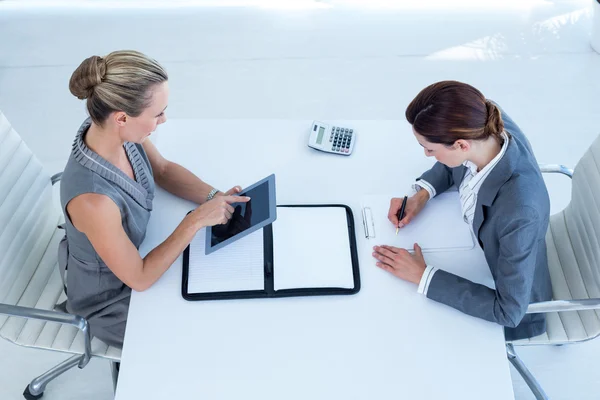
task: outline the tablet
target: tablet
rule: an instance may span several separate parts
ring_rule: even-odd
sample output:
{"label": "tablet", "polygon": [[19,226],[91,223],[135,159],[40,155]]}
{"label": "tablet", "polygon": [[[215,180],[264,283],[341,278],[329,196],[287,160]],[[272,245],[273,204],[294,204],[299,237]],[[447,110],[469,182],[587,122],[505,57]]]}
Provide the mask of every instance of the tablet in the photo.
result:
{"label": "tablet", "polygon": [[231,203],[234,210],[232,217],[226,224],[212,226],[207,228],[206,235],[205,254],[207,255],[232,243],[260,229],[276,220],[275,174],[273,174],[248,187],[238,194],[238,196],[248,196],[252,199],[246,203]]}

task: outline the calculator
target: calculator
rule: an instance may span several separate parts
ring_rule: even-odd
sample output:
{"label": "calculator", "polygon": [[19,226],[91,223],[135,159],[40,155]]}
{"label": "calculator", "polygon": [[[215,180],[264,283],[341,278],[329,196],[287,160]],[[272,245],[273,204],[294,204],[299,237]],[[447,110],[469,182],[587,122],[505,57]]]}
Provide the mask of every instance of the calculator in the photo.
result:
{"label": "calculator", "polygon": [[352,153],[356,138],[353,129],[336,125],[330,125],[317,121],[313,121],[310,130],[310,134],[308,146],[321,151],[348,156]]}

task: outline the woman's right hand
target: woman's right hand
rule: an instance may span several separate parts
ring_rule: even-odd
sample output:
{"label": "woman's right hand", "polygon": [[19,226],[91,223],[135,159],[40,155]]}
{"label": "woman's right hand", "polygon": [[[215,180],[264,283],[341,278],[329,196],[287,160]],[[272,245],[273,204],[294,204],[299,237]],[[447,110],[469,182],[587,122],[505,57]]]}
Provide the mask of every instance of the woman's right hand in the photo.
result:
{"label": "woman's right hand", "polygon": [[404,218],[399,221],[397,216],[402,204],[403,198],[391,198],[390,207],[388,215],[388,218],[395,227],[401,228],[408,224],[423,208],[429,199],[429,193],[424,189],[422,189],[414,195],[408,198],[405,209]]}
{"label": "woman's right hand", "polygon": [[203,227],[217,225],[227,223],[229,219],[231,219],[234,209],[231,204],[236,203],[245,203],[249,201],[251,197],[243,196],[234,196],[227,195],[223,196],[217,196],[207,202],[196,208],[193,212],[188,215],[193,221],[198,230]]}

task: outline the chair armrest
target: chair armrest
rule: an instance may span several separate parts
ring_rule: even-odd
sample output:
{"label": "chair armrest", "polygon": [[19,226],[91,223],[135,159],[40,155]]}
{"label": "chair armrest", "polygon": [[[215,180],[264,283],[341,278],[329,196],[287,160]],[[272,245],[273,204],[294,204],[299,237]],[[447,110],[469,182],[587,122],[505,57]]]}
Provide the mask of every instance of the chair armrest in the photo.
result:
{"label": "chair armrest", "polygon": [[51,310],[47,310],[11,305],[0,303],[0,314],[31,319],[34,319],[71,325],[76,327],[84,334],[84,341],[85,351],[82,358],[79,363],[79,368],[83,368],[89,361],[91,357],[91,336],[88,321],[83,317],[71,314]]}
{"label": "chair armrest", "polygon": [[566,175],[571,178],[572,178],[573,173],[573,169],[567,168],[566,166],[558,164],[538,164],[540,169],[542,173],[560,173]]}
{"label": "chair armrest", "polygon": [[52,175],[51,180],[52,185],[53,185],[60,181],[63,173],[61,172]]}
{"label": "chair armrest", "polygon": [[530,304],[525,314],[554,312],[571,311],[576,311],[600,309],[600,298],[595,298],[591,299],[571,300],[558,300],[534,303]]}

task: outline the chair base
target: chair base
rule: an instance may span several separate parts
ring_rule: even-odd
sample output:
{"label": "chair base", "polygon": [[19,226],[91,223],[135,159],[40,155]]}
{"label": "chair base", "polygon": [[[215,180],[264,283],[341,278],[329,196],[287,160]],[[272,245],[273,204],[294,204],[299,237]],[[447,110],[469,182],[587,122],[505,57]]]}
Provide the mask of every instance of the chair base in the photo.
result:
{"label": "chair base", "polygon": [[508,359],[519,373],[526,383],[534,395],[537,400],[548,400],[549,398],[545,393],[542,388],[538,382],[515,352],[513,344],[507,343],[506,345],[507,355]]}
{"label": "chair base", "polygon": [[46,387],[49,382],[80,363],[83,356],[78,354],[73,356],[32,380],[25,390],[23,395],[27,400],[38,399],[43,396],[43,393]]}
{"label": "chair base", "polygon": [[35,400],[39,399],[43,396],[43,392],[37,395],[32,395],[29,389],[29,384],[25,389],[23,393],[24,398],[28,400]]}

